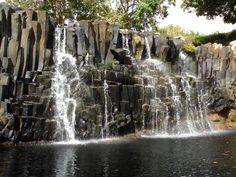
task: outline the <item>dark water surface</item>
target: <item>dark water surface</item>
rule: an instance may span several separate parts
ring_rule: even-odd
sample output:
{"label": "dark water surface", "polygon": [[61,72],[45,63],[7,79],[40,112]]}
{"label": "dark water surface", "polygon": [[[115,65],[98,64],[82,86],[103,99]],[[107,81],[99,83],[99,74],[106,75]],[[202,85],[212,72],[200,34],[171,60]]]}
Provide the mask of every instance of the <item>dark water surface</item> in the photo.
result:
{"label": "dark water surface", "polygon": [[146,138],[107,142],[82,145],[56,145],[18,146],[14,147],[4,146],[0,146],[0,177],[24,177],[28,176],[51,177],[57,176],[100,177],[164,177],[171,176],[175,177],[180,176],[204,176],[221,177],[225,176],[236,177],[236,134],[226,134],[222,135],[203,137],[171,139],[160,139]]}

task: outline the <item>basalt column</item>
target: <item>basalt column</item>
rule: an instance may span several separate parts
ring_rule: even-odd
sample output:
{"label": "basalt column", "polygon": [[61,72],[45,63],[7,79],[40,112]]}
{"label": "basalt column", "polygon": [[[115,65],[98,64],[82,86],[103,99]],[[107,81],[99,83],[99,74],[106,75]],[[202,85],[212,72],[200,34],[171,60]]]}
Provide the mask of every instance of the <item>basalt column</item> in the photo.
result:
{"label": "basalt column", "polygon": [[0,26],[1,32],[0,39],[1,43],[0,48],[0,99],[1,103],[0,108],[0,137],[10,139],[15,141],[20,140],[31,140],[46,139],[51,137],[45,137],[45,128],[51,124],[50,120],[49,110],[51,110],[50,104],[53,100],[49,96],[50,83],[51,71],[49,70],[49,63],[51,63],[52,53],[52,44],[53,42],[50,35],[54,32],[50,23],[49,17],[45,11],[39,11],[16,9],[2,3],[0,6]]}

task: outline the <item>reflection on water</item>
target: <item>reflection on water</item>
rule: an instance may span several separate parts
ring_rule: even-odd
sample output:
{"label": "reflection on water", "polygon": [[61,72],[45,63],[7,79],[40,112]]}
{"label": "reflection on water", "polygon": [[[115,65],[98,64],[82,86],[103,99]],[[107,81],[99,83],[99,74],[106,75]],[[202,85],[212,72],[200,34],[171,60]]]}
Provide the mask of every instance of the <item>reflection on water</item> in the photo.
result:
{"label": "reflection on water", "polygon": [[198,137],[171,139],[160,138],[156,139],[153,138],[133,139],[122,141],[107,142],[78,145],[66,145],[64,144],[58,145],[24,146],[12,147],[0,147],[0,176],[7,177],[45,176],[54,177],[68,176],[85,177],[92,177],[96,176],[101,177],[156,177],[175,176],[213,176],[211,177],[223,176],[236,177],[236,134],[226,134],[228,135]]}
{"label": "reflection on water", "polygon": [[[68,175],[73,176],[75,175],[76,166],[75,163],[76,156],[75,155],[75,148],[61,148],[60,150],[56,152],[56,158],[57,156],[56,163],[56,171],[55,169],[56,175],[57,177],[66,176]],[[69,170],[69,174],[67,174],[68,172]]]}

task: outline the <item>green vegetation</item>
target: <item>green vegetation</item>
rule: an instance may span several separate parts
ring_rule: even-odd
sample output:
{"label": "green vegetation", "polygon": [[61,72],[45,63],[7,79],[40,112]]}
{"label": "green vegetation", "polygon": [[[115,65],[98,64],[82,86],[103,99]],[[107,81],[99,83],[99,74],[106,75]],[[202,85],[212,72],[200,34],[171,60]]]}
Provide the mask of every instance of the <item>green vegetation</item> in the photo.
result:
{"label": "green vegetation", "polygon": [[223,17],[225,23],[236,23],[236,4],[235,0],[183,0],[182,7],[185,9],[189,10],[189,12],[193,12],[191,11],[194,10],[198,16],[205,16],[210,19],[212,19],[217,16],[219,16]]}
{"label": "green vegetation", "polygon": [[[43,0],[39,1],[31,0],[7,0],[7,2],[13,5],[25,8],[45,10],[56,19],[59,24],[63,23],[65,18],[72,18],[76,15],[77,19],[95,20],[100,19],[106,20],[112,24],[119,24],[123,28],[135,28],[139,30],[143,29],[146,27],[152,27],[155,31],[156,27],[156,17],[165,18],[168,14],[168,5],[175,3],[175,0],[167,0],[167,4],[165,0],[116,0],[116,7],[112,8],[111,0]],[[218,15],[223,17],[225,22],[232,23],[236,23],[236,6],[234,1],[194,0],[183,0],[182,7],[188,11],[195,10],[198,15],[203,15],[209,18],[213,18]],[[166,34],[170,36],[180,36],[184,38],[186,43],[183,48],[187,51],[193,51],[194,46],[205,43],[212,42],[227,44],[231,41],[236,39],[236,30],[228,33],[215,33],[207,36],[201,35],[192,31],[188,32],[184,30],[179,26],[170,25],[164,28],[158,28],[157,32]]]}
{"label": "green vegetation", "polygon": [[184,47],[182,48],[184,52],[186,52],[187,54],[191,54],[190,55],[195,53],[195,51],[196,47],[191,43],[186,43],[182,46]]}
{"label": "green vegetation", "polygon": [[208,35],[201,35],[195,38],[194,43],[196,45],[208,43],[210,42],[211,43],[221,43],[225,45],[228,45],[230,41],[236,40],[236,30],[233,30],[233,31],[225,33],[219,33],[219,32]]}
{"label": "green vegetation", "polygon": [[236,30],[230,31],[232,32],[223,33],[219,33],[219,32],[208,35],[204,35],[190,31],[186,31],[179,26],[177,26],[169,25],[169,26],[162,28],[157,29],[157,32],[165,34],[172,37],[180,36],[181,37],[185,40],[185,45],[184,43],[183,49],[186,53],[190,53],[189,54],[194,52],[196,46],[207,43],[221,43],[224,45],[228,45],[230,41],[236,40]]}
{"label": "green vegetation", "polygon": [[164,34],[168,34],[166,35],[173,37],[179,36],[183,38],[184,38],[184,40],[188,43],[192,43],[194,42],[196,38],[200,36],[200,34],[192,31],[185,31],[184,29],[177,25],[178,26],[171,25],[169,25],[163,28],[159,28],[158,27],[157,32]]}
{"label": "green vegetation", "polygon": [[99,63],[97,67],[99,68],[97,69],[104,70],[112,70],[113,68],[114,61],[109,60],[107,63]]}
{"label": "green vegetation", "polygon": [[75,13],[76,14],[78,19],[86,19],[93,20],[101,18],[100,16],[109,12],[109,9],[108,5],[105,5],[106,0],[45,0],[41,1],[29,0],[7,0],[7,2],[18,7],[37,9],[42,10],[46,10],[50,15],[56,19],[57,23],[62,24],[65,18],[74,18]]}
{"label": "green vegetation", "polygon": [[[194,11],[199,16],[205,16],[209,19],[212,19],[218,16],[224,17],[223,18],[224,22],[227,23],[232,23],[232,24],[236,23],[236,1],[234,0],[216,0],[183,0],[182,4],[182,8],[189,11],[190,12]],[[209,42],[214,43],[221,43],[225,45],[226,45],[231,41],[236,40],[236,30],[226,33],[216,33],[208,35],[204,35],[196,36],[193,42],[196,45],[207,43]]]}
{"label": "green vegetation", "polygon": [[158,28],[157,31],[158,32],[163,34],[167,34],[168,36],[175,37],[180,37],[184,39],[185,43],[183,47],[183,49],[186,53],[191,54],[195,52],[195,48],[196,40],[200,35],[201,34],[191,31],[186,31],[179,26],[176,26],[170,25],[169,26],[162,28]]}
{"label": "green vegetation", "polygon": [[[21,7],[45,10],[56,19],[58,23],[63,23],[65,18],[73,18],[75,13],[77,15],[77,19],[87,19],[89,20],[102,19],[106,20],[111,23],[116,23],[120,24],[122,28],[130,28],[134,27],[138,29],[144,29],[144,27],[156,27],[156,17],[164,18],[168,15],[166,1],[162,0],[116,0],[116,8],[113,9],[110,0],[45,0],[41,1],[29,0],[7,0],[7,2],[13,5]],[[168,4],[174,4],[176,0],[167,0]]]}

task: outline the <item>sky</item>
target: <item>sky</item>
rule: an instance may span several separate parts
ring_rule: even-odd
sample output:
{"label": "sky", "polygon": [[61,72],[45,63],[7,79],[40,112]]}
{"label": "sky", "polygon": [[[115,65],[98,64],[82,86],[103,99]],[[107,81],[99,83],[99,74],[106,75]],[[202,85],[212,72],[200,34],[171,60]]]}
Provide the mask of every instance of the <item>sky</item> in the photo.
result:
{"label": "sky", "polygon": [[[176,5],[177,6],[171,6],[169,9],[169,16],[163,20],[159,20],[159,26],[162,27],[169,25],[169,24],[178,25],[180,26],[187,31],[191,31],[190,30],[204,34],[208,34],[216,32],[227,32],[236,29],[236,25],[226,24],[223,22],[222,18],[218,17],[213,20],[207,20],[206,17],[198,17],[193,13],[189,13],[185,12],[180,8],[181,2],[183,0],[177,0]],[[0,2],[4,2],[6,0],[0,0]]]}
{"label": "sky", "polygon": [[181,8],[181,0],[177,0],[176,5],[177,6],[171,6],[169,9],[169,16],[163,20],[161,20],[159,26],[162,27],[169,25],[169,24],[178,25],[180,26],[187,31],[191,30],[197,32],[204,34],[208,34],[216,32],[227,32],[236,29],[236,23],[235,25],[225,24],[222,19],[223,18],[218,17],[213,20],[207,20],[206,17],[198,17],[193,13],[184,12]]}

